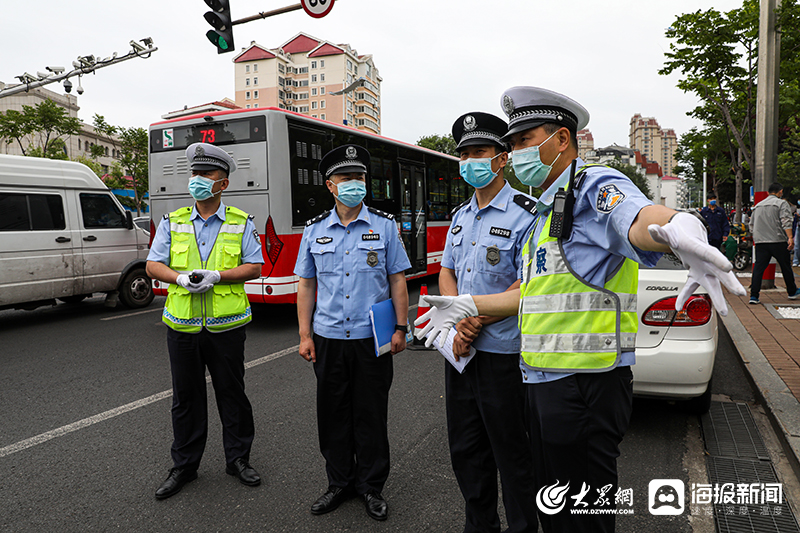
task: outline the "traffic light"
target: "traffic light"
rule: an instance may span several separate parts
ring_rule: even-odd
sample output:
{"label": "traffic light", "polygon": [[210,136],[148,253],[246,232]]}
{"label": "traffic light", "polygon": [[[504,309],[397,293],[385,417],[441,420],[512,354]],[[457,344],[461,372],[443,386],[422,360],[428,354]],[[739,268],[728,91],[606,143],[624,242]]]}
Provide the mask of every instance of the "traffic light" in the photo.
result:
{"label": "traffic light", "polygon": [[212,10],[205,13],[204,18],[215,30],[209,30],[206,34],[207,38],[217,47],[218,54],[234,51],[234,43],[231,12],[229,0],[205,0],[205,2]]}

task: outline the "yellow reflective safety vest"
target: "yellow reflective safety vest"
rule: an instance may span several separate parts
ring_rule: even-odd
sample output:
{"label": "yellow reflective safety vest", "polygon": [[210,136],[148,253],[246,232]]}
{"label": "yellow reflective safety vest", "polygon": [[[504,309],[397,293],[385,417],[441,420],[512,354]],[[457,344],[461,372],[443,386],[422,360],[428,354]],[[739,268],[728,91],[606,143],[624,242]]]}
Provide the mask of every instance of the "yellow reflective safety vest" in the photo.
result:
{"label": "yellow reflective safety vest", "polygon": [[537,370],[555,372],[599,372],[615,367],[619,362],[622,351],[634,350],[638,324],[637,313],[638,263],[625,257],[618,269],[602,287],[592,285],[577,274],[567,260],[561,240],[549,236],[552,214],[551,210],[532,253],[531,248],[535,227],[523,250],[523,270],[519,316],[519,328],[521,332],[521,356],[527,365]]}
{"label": "yellow reflective safety vest", "polygon": [[[198,333],[204,327],[212,332],[219,332],[242,326],[252,319],[251,309],[244,287],[244,282],[236,283],[218,283],[204,293],[192,293],[178,284],[170,284],[161,320],[173,330],[190,333]],[[206,262],[202,261],[197,243],[191,218],[192,207],[181,208],[169,214],[171,238],[170,251],[170,267],[180,273],[188,274],[197,269],[225,271],[241,265],[243,235],[248,214],[234,207],[226,206],[225,219]]]}

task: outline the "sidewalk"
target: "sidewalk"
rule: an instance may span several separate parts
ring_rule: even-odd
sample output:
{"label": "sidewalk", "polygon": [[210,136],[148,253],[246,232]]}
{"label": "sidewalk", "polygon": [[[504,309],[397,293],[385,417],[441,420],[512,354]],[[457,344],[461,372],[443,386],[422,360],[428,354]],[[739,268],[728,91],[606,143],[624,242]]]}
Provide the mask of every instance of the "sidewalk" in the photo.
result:
{"label": "sidewalk", "polygon": [[[740,282],[748,291],[746,296],[738,297],[726,291],[725,293],[729,308],[728,317],[719,317],[728,331],[761,400],[774,425],[796,474],[800,477],[800,319],[784,319],[776,307],[793,307],[800,310],[800,300],[788,300],[783,279],[778,268],[775,281],[775,289],[761,291],[758,305],[748,305],[750,278],[749,271],[738,273]],[[795,281],[800,280],[800,267],[794,267]]]}

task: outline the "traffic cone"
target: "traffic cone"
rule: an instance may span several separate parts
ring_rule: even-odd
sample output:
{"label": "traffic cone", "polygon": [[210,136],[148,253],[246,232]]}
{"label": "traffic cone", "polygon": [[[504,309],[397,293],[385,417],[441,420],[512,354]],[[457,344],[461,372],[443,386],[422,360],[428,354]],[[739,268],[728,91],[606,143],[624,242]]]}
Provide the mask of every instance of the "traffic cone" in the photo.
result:
{"label": "traffic cone", "polygon": [[[417,350],[421,350],[432,349],[425,347],[425,339],[419,340],[416,335],[421,331],[428,322],[427,321],[414,327],[414,335],[413,340],[410,346],[407,346],[408,349]],[[420,298],[417,310],[417,319],[426,313],[430,308],[430,306],[424,305],[420,302],[423,295],[428,295],[427,285],[423,284],[420,288]]]}

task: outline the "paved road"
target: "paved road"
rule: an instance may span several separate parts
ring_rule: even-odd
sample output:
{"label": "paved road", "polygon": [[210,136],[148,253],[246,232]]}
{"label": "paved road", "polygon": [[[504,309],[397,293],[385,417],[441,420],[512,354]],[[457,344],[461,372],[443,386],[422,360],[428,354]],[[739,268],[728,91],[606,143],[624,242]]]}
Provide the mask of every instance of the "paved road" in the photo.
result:
{"label": "paved road", "polygon": [[[0,531],[212,531],[263,532],[462,531],[462,501],[450,467],[445,431],[443,361],[435,352],[407,351],[395,358],[395,377],[391,392],[389,428],[393,469],[384,492],[390,506],[390,519],[382,524],[368,519],[359,500],[346,503],[337,512],[319,517],[310,515],[308,507],[326,486],[323,463],[317,447],[312,367],[293,352],[297,342],[294,306],[256,306],[254,322],[248,327],[246,384],[255,410],[257,432],[251,459],[265,480],[261,487],[249,489],[225,474],[219,422],[212,404],[208,447],[197,479],[171,500],[157,502],[152,494],[170,468],[170,378],[164,330],[159,313],[163,297],[146,310],[106,309],[99,297],[75,306],[61,305],[36,311],[0,311],[0,413]],[[652,478],[680,478],[687,482],[706,482],[698,420],[663,402],[636,400],[631,428],[622,447],[620,486],[634,488],[635,515],[618,517],[618,531],[711,531],[709,523],[697,518],[650,516],[646,508],[647,485]],[[741,401],[753,398],[723,336],[715,376],[714,389]]]}

